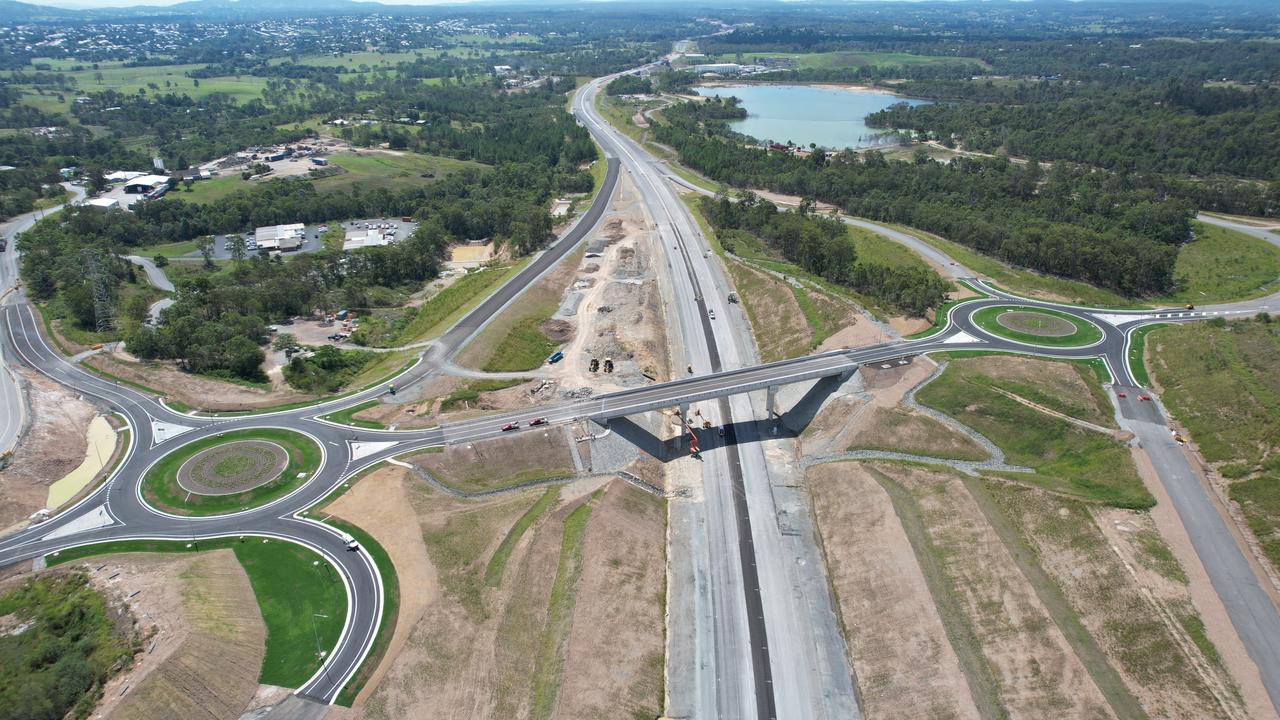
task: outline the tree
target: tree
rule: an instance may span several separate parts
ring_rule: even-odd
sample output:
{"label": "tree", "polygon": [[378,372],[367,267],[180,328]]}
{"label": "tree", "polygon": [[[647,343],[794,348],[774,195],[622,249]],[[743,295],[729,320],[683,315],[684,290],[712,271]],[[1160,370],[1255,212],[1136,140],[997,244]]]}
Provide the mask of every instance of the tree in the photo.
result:
{"label": "tree", "polygon": [[212,270],[216,269],[216,265],[213,261],[213,254],[214,246],[212,237],[207,237],[200,238],[198,247],[203,260],[203,267],[207,270]]}

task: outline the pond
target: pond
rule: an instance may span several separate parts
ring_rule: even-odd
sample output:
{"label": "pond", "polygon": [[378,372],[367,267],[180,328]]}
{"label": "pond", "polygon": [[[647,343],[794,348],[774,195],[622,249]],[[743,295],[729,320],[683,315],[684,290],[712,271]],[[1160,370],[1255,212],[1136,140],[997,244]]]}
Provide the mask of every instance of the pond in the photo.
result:
{"label": "pond", "polygon": [[729,122],[732,129],[763,141],[782,143],[792,142],[807,147],[811,142],[827,149],[862,148],[897,142],[895,136],[866,126],[865,118],[870,114],[902,102],[918,106],[926,102],[875,90],[825,86],[772,84],[696,87],[701,96],[736,96],[749,114],[745,120]]}

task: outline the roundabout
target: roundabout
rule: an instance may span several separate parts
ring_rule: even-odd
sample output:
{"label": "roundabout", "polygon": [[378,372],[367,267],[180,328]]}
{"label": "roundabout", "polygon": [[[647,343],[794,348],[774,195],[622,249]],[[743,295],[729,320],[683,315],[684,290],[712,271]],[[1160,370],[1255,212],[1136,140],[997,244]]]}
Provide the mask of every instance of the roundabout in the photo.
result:
{"label": "roundabout", "polygon": [[973,324],[990,335],[1024,344],[1060,348],[1087,347],[1100,342],[1104,336],[1102,329],[1092,322],[1068,313],[1037,307],[1014,305],[995,305],[975,311],[971,317]]}
{"label": "roundabout", "polygon": [[321,451],[316,442],[300,432],[273,428],[239,430],[203,438],[179,447],[158,460],[145,472],[140,489],[145,502],[160,511],[178,515],[205,516],[233,513],[275,501],[300,487],[321,468]]}

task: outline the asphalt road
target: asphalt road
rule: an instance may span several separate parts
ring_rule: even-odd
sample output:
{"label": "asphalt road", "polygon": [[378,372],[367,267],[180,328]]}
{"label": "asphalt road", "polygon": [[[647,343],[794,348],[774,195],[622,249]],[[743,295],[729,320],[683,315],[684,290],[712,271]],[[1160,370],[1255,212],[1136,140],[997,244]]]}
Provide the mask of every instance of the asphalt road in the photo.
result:
{"label": "asphalt road", "polygon": [[[26,407],[16,376],[9,368],[9,363],[14,361],[0,344],[0,453],[11,450],[17,443],[25,422]],[[61,209],[65,204],[17,216],[0,225],[0,234],[7,242],[7,249],[0,253],[0,306],[19,301],[15,291],[19,279],[15,238],[19,233],[28,229],[40,219]],[[85,197],[85,189],[64,182],[63,187],[72,193],[71,204],[77,203]]]}
{"label": "asphalt road", "polygon": [[[358,444],[368,432],[318,420],[317,416],[385,394],[386,383],[336,400],[300,409],[229,418],[196,417],[177,413],[152,396],[98,377],[65,360],[43,338],[39,317],[20,292],[13,292],[0,309],[3,318],[0,351],[124,416],[132,430],[126,455],[109,480],[81,502],[44,523],[0,540],[0,567],[74,546],[113,540],[146,538],[194,541],[211,538],[249,536],[295,542],[315,550],[333,564],[348,593],[348,610],[341,636],[320,670],[297,691],[299,695],[331,703],[371,649],[382,611],[382,582],[376,567],[363,552],[347,552],[338,531],[297,514],[326,496],[354,472],[353,468],[370,446]],[[266,505],[233,514],[205,518],[172,516],[149,506],[142,498],[140,481],[149,466],[169,452],[189,442],[231,430],[259,427],[285,427],[309,435],[323,451],[322,467],[298,491]],[[465,316],[433,348],[449,357],[497,312],[570,251],[593,230],[614,192],[617,178],[616,164],[606,175],[606,182],[590,209],[571,228],[493,296]],[[392,380],[404,387],[429,375],[433,370],[429,362],[421,361]],[[111,523],[98,527],[82,527],[86,521],[103,511]],[[420,443],[422,435],[409,434],[395,440]],[[440,444],[442,435],[429,432],[430,444]],[[13,256],[6,253],[5,266],[13,264]],[[395,453],[382,452],[380,460]]]}
{"label": "asphalt road", "polygon": [[[982,349],[1067,358],[1102,357],[1120,388],[1136,385],[1125,360],[1131,330],[1150,322],[1190,322],[1277,307],[1275,297],[1193,311],[1114,311],[1071,307],[1013,297],[968,278],[994,297],[953,306],[947,330],[923,340],[882,344],[756,367],[730,324],[708,319],[708,309],[730,318],[717,268],[703,259],[704,241],[657,168],[628,141],[609,131],[584,101],[598,81],[575,99],[575,109],[612,158],[605,188],[591,211],[562,239],[443,337],[432,351],[448,358],[523,289],[571,250],[597,223],[622,166],[639,188],[659,232],[676,284],[677,307],[667,309],[679,322],[693,373],[692,377],[544,408],[481,418],[421,431],[396,432],[355,429],[320,420],[318,416],[382,395],[386,384],[308,408],[232,418],[193,417],[176,413],[155,398],[88,373],[61,357],[42,337],[40,319],[18,291],[5,297],[0,348],[7,360],[19,361],[121,413],[132,428],[130,447],[115,474],[88,498],[43,524],[0,540],[0,567],[85,543],[128,538],[194,539],[248,535],[301,543],[330,559],[347,588],[349,605],[344,632],[322,668],[298,692],[330,703],[368,652],[383,608],[382,585],[376,568],[363,552],[345,552],[338,532],[298,514],[364,467],[419,447],[498,436],[502,424],[545,416],[554,424],[588,417],[611,418],[698,399],[729,398],[708,407],[713,421],[728,424],[753,417],[744,391],[846,372],[861,365],[929,351]],[[705,453],[706,477],[725,480],[708,484],[702,521],[706,540],[694,562],[705,597],[699,600],[698,616],[712,620],[691,629],[710,663],[696,671],[694,710],[699,717],[816,716],[813,694],[827,691],[815,676],[804,613],[793,604],[786,574],[778,568],[789,559],[777,541],[759,443],[742,435],[723,449]],[[140,479],[151,464],[180,445],[230,429],[283,426],[310,435],[325,452],[321,469],[299,490],[265,506],[213,518],[181,518],[153,509],[141,499]],[[1149,451],[1212,581],[1276,704],[1280,708],[1280,617],[1181,451],[1171,448],[1156,404],[1128,407],[1121,403],[1122,414]],[[1044,348],[992,336],[973,323],[972,314],[991,305],[1013,302],[1064,311],[1100,327],[1103,339],[1088,348]],[[435,371],[427,359],[394,379],[399,386],[414,382]],[[69,531],[101,510],[111,520],[109,525]],[[11,281],[13,256],[0,258],[0,280]],[[822,674],[820,682],[839,682],[842,678]]]}

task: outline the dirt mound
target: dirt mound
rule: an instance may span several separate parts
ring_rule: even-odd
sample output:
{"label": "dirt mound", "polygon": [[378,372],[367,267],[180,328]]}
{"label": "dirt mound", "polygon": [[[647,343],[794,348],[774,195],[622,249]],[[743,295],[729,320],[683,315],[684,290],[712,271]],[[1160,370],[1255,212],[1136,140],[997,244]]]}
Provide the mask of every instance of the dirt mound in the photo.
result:
{"label": "dirt mound", "polygon": [[574,326],[570,322],[559,319],[550,319],[540,324],[539,328],[546,337],[553,342],[558,343],[568,342],[574,336]]}

